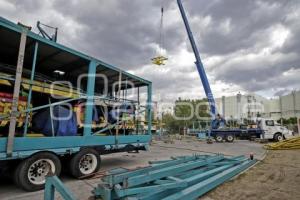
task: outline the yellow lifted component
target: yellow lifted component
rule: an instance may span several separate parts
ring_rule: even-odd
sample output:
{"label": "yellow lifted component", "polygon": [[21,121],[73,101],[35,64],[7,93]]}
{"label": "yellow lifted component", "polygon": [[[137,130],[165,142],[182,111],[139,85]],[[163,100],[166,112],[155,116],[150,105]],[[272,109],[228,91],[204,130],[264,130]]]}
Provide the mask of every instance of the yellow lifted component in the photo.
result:
{"label": "yellow lifted component", "polygon": [[163,56],[158,56],[156,57],[155,57],[151,59],[153,64],[160,65],[165,65],[165,61],[169,59]]}
{"label": "yellow lifted component", "polygon": [[161,9],[161,14],[160,27],[159,44],[159,48],[157,50],[157,56],[151,59],[153,64],[161,66],[159,65],[165,65],[165,61],[169,59],[168,58],[163,56],[162,55],[162,51],[164,48],[164,42],[163,25],[163,14],[164,10],[162,6]]}

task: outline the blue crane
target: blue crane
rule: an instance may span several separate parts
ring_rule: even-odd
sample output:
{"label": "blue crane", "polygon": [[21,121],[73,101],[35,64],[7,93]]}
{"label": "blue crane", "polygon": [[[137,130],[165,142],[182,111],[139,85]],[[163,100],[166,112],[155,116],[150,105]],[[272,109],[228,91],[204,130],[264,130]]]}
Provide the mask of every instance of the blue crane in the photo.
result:
{"label": "blue crane", "polygon": [[215,138],[217,142],[223,141],[224,139],[228,142],[232,142],[236,133],[236,132],[240,132],[240,130],[227,130],[221,129],[226,125],[226,121],[218,114],[217,116],[217,111],[216,107],[215,102],[206,73],[200,57],[200,55],[197,47],[190,27],[183,7],[181,0],[177,0],[177,3],[184,23],[194,54],[196,59],[195,63],[202,83],[204,88],[205,93],[209,104],[211,120],[211,128],[208,132],[208,142],[212,143],[211,136]]}
{"label": "blue crane", "polygon": [[195,63],[203,85],[204,89],[210,108],[210,113],[212,121],[215,119],[216,113],[216,109],[215,102],[210,86],[204,67],[201,60],[199,52],[197,47],[188,21],[182,4],[181,0],[177,0],[178,6],[184,23],[190,42],[196,59]]}

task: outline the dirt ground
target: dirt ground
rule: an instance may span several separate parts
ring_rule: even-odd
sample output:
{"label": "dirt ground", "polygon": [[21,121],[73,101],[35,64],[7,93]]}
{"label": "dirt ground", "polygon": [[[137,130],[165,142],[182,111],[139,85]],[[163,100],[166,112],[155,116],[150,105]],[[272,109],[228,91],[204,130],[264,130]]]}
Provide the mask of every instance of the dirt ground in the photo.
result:
{"label": "dirt ground", "polygon": [[[269,200],[287,200],[300,199],[300,150],[288,150],[284,151],[269,151],[265,159],[250,169],[233,180],[223,184],[201,198],[203,200],[236,200],[243,199],[258,200],[262,199]],[[151,160],[162,160],[170,158],[170,156],[191,155],[195,153],[200,153],[210,152],[221,153],[229,155],[243,155],[248,156],[251,151],[257,159],[263,159],[266,152],[263,148],[263,144],[242,140],[231,143],[220,143],[208,144],[204,142],[189,140],[176,140],[171,144],[167,144],[161,141],[155,141],[151,146],[149,151],[142,151],[138,154],[130,154],[126,153],[110,154],[102,156],[102,164],[101,171],[109,170],[118,167],[132,168],[144,166]],[[43,199],[43,191],[29,193],[25,192],[18,188],[9,180],[3,180],[0,176],[0,200],[38,200]],[[71,190],[78,199],[88,199],[91,195],[91,191],[99,182],[99,178],[82,180],[76,180],[64,174],[61,179],[65,185]]]}
{"label": "dirt ground", "polygon": [[220,186],[200,199],[207,200],[242,200],[246,199],[251,200],[300,200],[300,150],[282,150],[280,151],[269,151],[266,156],[265,159],[247,171],[236,178]]}
{"label": "dirt ground", "polygon": [[[131,169],[134,168],[148,165],[148,161],[155,160],[164,160],[168,159],[172,156],[179,156],[196,154],[207,154],[208,152],[221,153],[228,155],[242,155],[249,156],[250,151],[259,159],[263,158],[265,154],[265,150],[262,148],[263,144],[242,140],[237,140],[233,143],[218,143],[208,144],[204,141],[198,141],[194,139],[186,139],[184,140],[174,140],[173,143],[166,143],[162,141],[154,141],[151,145],[149,151],[141,151],[137,154],[121,153],[102,155],[102,165],[99,173],[115,168],[122,167]],[[32,192],[28,193],[18,188],[8,179],[5,180],[0,177],[0,200],[39,200],[43,199],[43,191]],[[66,187],[70,189],[78,199],[82,200],[87,199],[91,196],[91,191],[99,184],[99,178],[94,178],[82,180],[78,180],[63,174],[60,178]],[[62,200],[59,196],[57,199]]]}

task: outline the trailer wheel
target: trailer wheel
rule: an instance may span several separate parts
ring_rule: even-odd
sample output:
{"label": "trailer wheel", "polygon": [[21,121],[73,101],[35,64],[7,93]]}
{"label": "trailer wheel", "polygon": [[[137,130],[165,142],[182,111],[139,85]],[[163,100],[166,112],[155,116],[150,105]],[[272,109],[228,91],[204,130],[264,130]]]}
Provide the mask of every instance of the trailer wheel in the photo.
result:
{"label": "trailer wheel", "polygon": [[80,151],[73,156],[70,161],[69,166],[70,171],[71,175],[77,178],[84,177],[82,176],[87,176],[96,172],[99,170],[101,161],[99,153],[95,150],[90,148],[85,148]]}
{"label": "trailer wheel", "polygon": [[216,141],[219,142],[223,142],[223,136],[221,134],[217,134],[215,138]]}
{"label": "trailer wheel", "polygon": [[227,134],[225,138],[226,142],[233,142],[234,140],[234,136],[232,134],[228,134],[228,136]]}
{"label": "trailer wheel", "polygon": [[14,172],[13,177],[15,184],[21,188],[27,191],[35,191],[43,189],[45,185],[46,176],[49,174],[53,174],[57,176],[59,176],[61,171],[61,164],[59,158],[55,155],[51,153],[46,152],[42,152],[34,155],[20,162],[16,168]]}

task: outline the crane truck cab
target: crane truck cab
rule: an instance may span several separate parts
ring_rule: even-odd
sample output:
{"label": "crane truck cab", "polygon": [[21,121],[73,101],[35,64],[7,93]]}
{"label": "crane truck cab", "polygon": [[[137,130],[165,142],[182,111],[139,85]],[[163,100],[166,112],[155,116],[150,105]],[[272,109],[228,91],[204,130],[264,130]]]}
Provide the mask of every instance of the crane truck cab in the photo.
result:
{"label": "crane truck cab", "polygon": [[293,136],[293,132],[288,129],[285,127],[279,124],[273,119],[267,119],[263,118],[259,120],[259,128],[263,130],[263,134],[262,132],[261,137],[263,139],[273,139],[276,141],[281,141],[281,140],[289,138]]}

